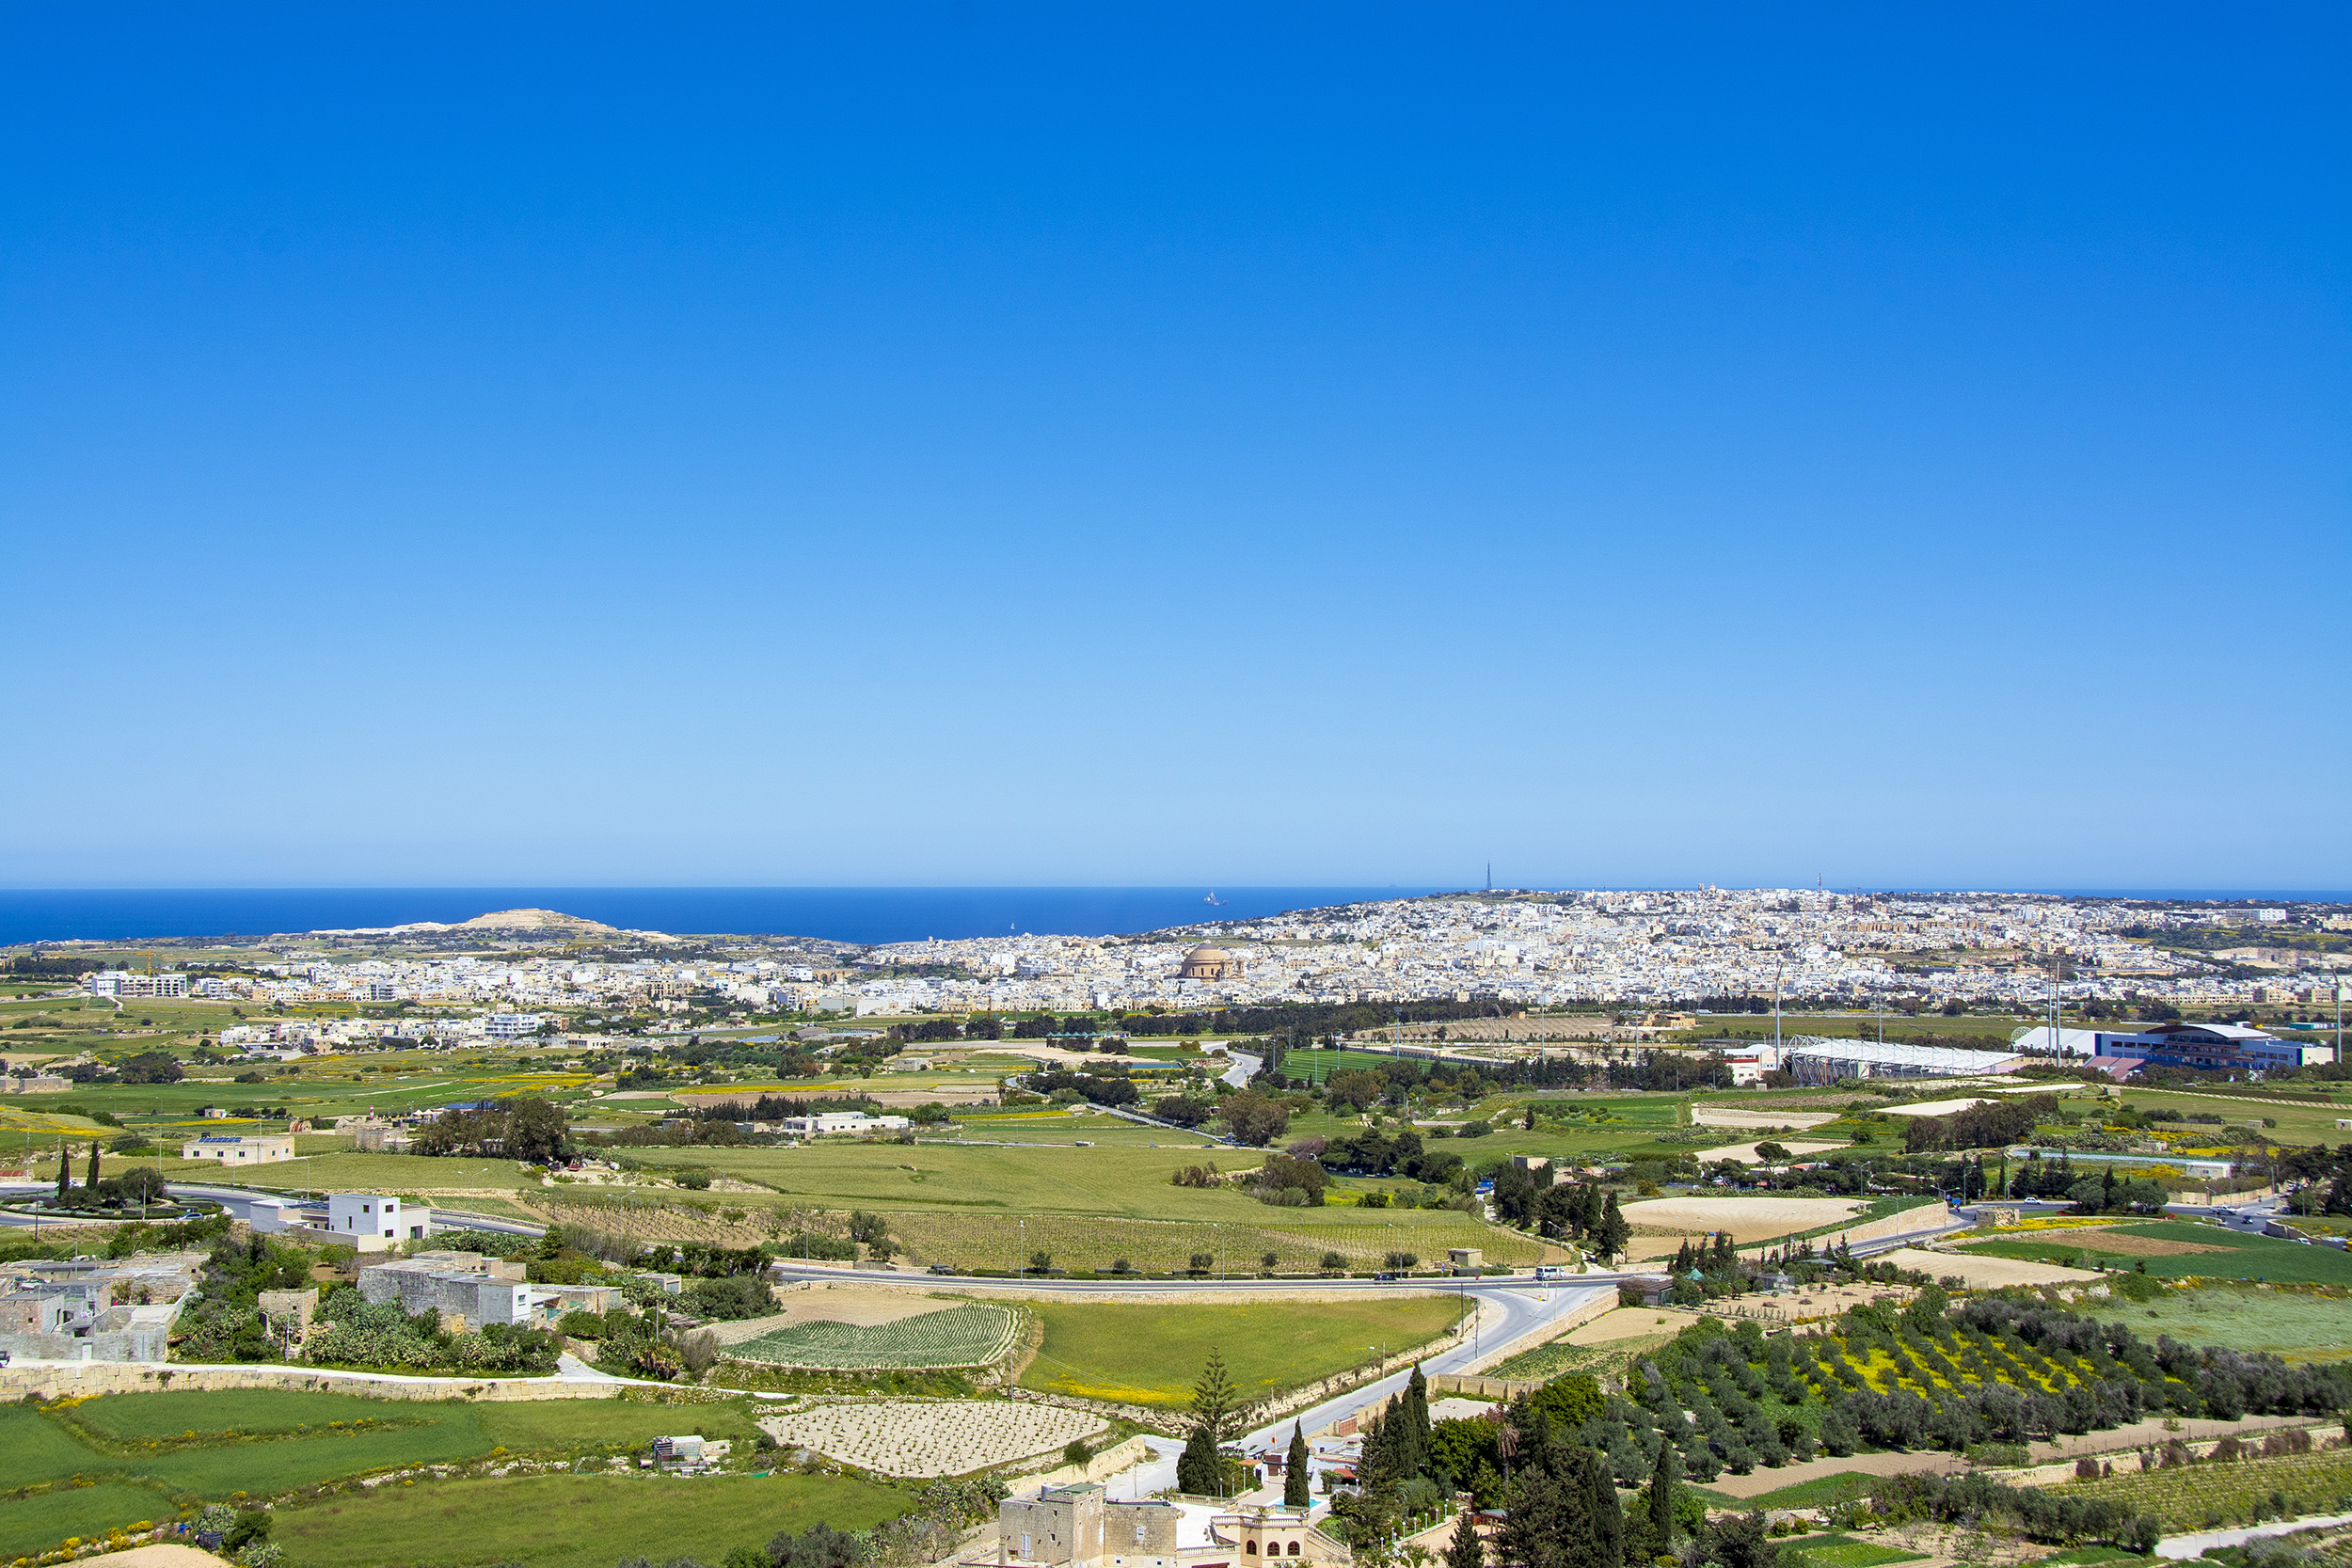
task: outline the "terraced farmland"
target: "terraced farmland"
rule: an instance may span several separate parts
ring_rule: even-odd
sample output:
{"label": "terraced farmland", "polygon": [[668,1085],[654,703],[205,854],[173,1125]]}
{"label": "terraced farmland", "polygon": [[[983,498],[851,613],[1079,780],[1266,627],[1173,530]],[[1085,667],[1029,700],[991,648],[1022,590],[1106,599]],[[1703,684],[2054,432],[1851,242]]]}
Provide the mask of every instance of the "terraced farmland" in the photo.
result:
{"label": "terraced farmland", "polygon": [[1009,1350],[1021,1320],[1014,1310],[999,1306],[975,1303],[879,1324],[858,1325],[824,1320],[799,1323],[760,1336],[731,1348],[729,1354],[740,1359],[810,1370],[927,1369],[983,1366],[1001,1359]]}
{"label": "terraced farmland", "polygon": [[2244,1524],[2258,1519],[2352,1511],[2352,1449],[2332,1449],[2280,1457],[2220,1463],[2209,1462],[2067,1483],[2054,1490],[2058,1496],[2108,1497],[2157,1514],[2167,1531],[2188,1531]]}

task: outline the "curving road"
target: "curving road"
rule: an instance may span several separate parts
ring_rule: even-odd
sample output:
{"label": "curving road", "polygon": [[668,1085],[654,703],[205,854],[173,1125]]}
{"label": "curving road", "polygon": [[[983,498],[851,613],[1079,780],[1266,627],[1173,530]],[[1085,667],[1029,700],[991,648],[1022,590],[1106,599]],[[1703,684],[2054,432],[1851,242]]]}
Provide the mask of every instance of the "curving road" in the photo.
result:
{"label": "curving road", "polygon": [[[1419,1362],[1424,1376],[1458,1371],[1486,1353],[1509,1343],[1603,1295],[1613,1295],[1614,1286],[1580,1282],[1566,1287],[1531,1286],[1510,1289],[1483,1286],[1469,1289],[1466,1293],[1478,1299],[1483,1308],[1476,1337]],[[1313,1433],[1402,1392],[1411,1377],[1409,1369],[1350,1390],[1328,1401],[1291,1413],[1243,1434],[1237,1441],[1246,1451],[1283,1448],[1295,1423]],[[1181,1442],[1152,1439],[1152,1459],[1111,1480],[1109,1487],[1137,1497],[1174,1487]]]}

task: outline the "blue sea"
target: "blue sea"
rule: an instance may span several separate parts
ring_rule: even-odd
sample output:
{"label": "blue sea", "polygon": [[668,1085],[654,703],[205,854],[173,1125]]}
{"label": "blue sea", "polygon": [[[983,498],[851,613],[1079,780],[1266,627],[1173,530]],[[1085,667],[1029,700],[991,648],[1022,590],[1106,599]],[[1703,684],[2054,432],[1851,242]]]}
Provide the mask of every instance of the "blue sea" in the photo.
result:
{"label": "blue sea", "polygon": [[[1348,887],[647,888],[593,887],[0,890],[0,945],[77,938],[97,940],[268,934],[463,919],[511,908],[545,908],[624,927],[671,932],[797,935],[865,943],[1005,934],[1111,935],[1375,899],[1406,897],[1453,890],[1418,886]],[[2095,896],[2352,901],[2346,893],[2047,889]]]}
{"label": "blue sea", "polygon": [[1422,895],[1439,888],[1392,887],[1089,888],[1081,887],[932,888],[513,888],[0,890],[0,945],[76,938],[100,940],[265,934],[398,925],[420,921],[459,922],[487,912],[517,908],[548,909],[618,927],[668,932],[795,935],[863,942],[965,938],[1020,932],[1060,935],[1118,935],[1222,919],[1247,919],[1307,908]]}

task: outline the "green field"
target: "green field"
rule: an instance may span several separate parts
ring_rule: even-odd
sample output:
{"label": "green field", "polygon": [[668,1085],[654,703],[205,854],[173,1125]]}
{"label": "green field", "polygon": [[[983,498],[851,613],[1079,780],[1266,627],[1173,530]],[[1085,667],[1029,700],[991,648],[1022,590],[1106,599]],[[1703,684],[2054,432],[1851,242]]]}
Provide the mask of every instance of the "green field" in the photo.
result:
{"label": "green field", "polygon": [[1184,1407],[1191,1399],[1191,1386],[1212,1352],[1222,1352],[1235,1385],[1246,1398],[1262,1398],[1327,1377],[1433,1338],[1451,1327],[1460,1311],[1455,1297],[1438,1295],[1388,1300],[1331,1303],[1274,1302],[1241,1306],[1073,1304],[1052,1302],[1033,1305],[1043,1329],[1042,1346],[1019,1379],[1021,1386],[1041,1391],[1163,1408]]}
{"label": "green field", "polygon": [[2195,1344],[2223,1344],[2239,1351],[2274,1353],[2288,1360],[2331,1360],[2352,1355],[2352,1302],[2341,1296],[2232,1286],[2175,1290],[2147,1303],[2112,1302],[2098,1310],[2100,1317],[2123,1319],[2142,1338],[2169,1334]]}
{"label": "green field", "polygon": [[[1835,1535],[1794,1543],[1794,1549],[1817,1568],[1882,1568],[1887,1564],[1927,1560],[1923,1555],[1846,1536]],[[1772,1507],[1807,1506],[1803,1504],[1773,1503]]]}
{"label": "green field", "polygon": [[78,1536],[87,1541],[115,1528],[129,1529],[141,1522],[159,1523],[175,1517],[174,1506],[157,1491],[135,1485],[111,1481],[90,1486],[51,1491],[22,1497],[8,1497],[0,1508],[0,1557],[30,1556],[57,1546],[68,1538]]}
{"label": "green field", "polygon": [[[2280,1104],[2247,1096],[2133,1088],[2125,1090],[2122,1101],[2154,1115],[2194,1113],[2222,1115],[2230,1125],[2249,1126],[2262,1130],[2267,1138],[2283,1143],[2333,1145],[2344,1141],[2334,1123],[2343,1113],[2341,1106]],[[2294,1099],[2328,1101],[2325,1085],[2291,1085]],[[2261,1126],[2265,1117],[2277,1124],[2267,1130]]]}
{"label": "green field", "polygon": [[1486,1370],[1485,1375],[1501,1379],[1550,1379],[1577,1373],[1604,1377],[1620,1375],[1641,1358],[1675,1338],[1670,1332],[1652,1337],[1638,1337],[1594,1346],[1578,1346],[1561,1339],[1533,1348]]}
{"label": "green field", "polygon": [[1263,1271],[1264,1254],[1274,1253],[1276,1273],[1318,1272],[1326,1253],[1340,1253],[1344,1269],[1359,1272],[1383,1268],[1390,1252],[1412,1252],[1424,1266],[1441,1265],[1452,1247],[1480,1247],[1490,1263],[1531,1263],[1544,1256],[1540,1243],[1447,1210],[1276,1209],[1237,1195],[1221,1196],[1231,1218],[1222,1223],[1104,1219],[1033,1214],[1019,1217],[963,1213],[885,1212],[891,1234],[905,1243],[916,1263],[946,1262],[960,1269],[987,1268],[1011,1270],[1029,1267],[1032,1253],[1045,1251],[1057,1269],[1109,1272],[1121,1258],[1136,1271],[1160,1273],[1187,1269],[1194,1254],[1211,1254],[1214,1271],[1254,1275]]}
{"label": "green field", "polygon": [[[888,1145],[822,1142],[803,1147],[771,1148],[653,1148],[631,1152],[652,1169],[690,1164],[770,1187],[802,1205],[830,1208],[953,1209],[992,1211],[1001,1213],[1093,1213],[1155,1217],[1231,1217],[1235,1204],[1250,1201],[1232,1193],[1173,1187],[1168,1179],[1177,1168],[1204,1161],[1199,1148],[1121,1148],[1116,1158],[1075,1147],[1029,1148],[961,1147],[948,1144]],[[1218,1150],[1210,1158],[1224,1169],[1248,1168],[1263,1161],[1260,1150]]]}
{"label": "green field", "polygon": [[525,1175],[513,1161],[453,1156],[439,1158],[414,1155],[342,1152],[299,1159],[224,1174],[210,1162],[180,1161],[167,1152],[162,1164],[166,1178],[192,1181],[220,1181],[234,1174],[234,1184],[274,1191],[322,1191],[370,1190],[409,1194],[437,1188],[537,1189],[537,1177]]}
{"label": "green field", "polygon": [[985,1365],[1000,1358],[1010,1348],[1019,1319],[1011,1309],[992,1304],[971,1303],[882,1324],[864,1326],[823,1321],[803,1323],[731,1346],[729,1354],[741,1359],[804,1368],[836,1370],[958,1368]]}
{"label": "green field", "polygon": [[[675,1429],[689,1414],[665,1406],[617,1400],[528,1401],[485,1402],[386,1401],[343,1394],[272,1389],[139,1393],[104,1396],[75,1405],[67,1421],[115,1442],[215,1436],[232,1433],[247,1437],[328,1431],[334,1423],[441,1430],[461,1453],[485,1452],[497,1446],[517,1451],[638,1443]],[[693,1406],[690,1417],[707,1436],[750,1439],[757,1431],[737,1404]],[[0,1414],[26,1414],[1,1406]]]}
{"label": "green field", "polygon": [[1751,1509],[1789,1509],[1818,1507],[1845,1501],[1866,1495],[1883,1479],[1859,1470],[1840,1471],[1767,1492],[1746,1500],[1741,1506]]}
{"label": "green field", "polygon": [[[1104,1147],[1138,1148],[1223,1148],[1208,1139],[1168,1129],[1146,1126],[1105,1115],[1073,1116],[1057,1108],[1050,1113],[1017,1107],[1009,1111],[987,1111],[957,1116],[952,1131],[965,1139],[1030,1143],[1073,1144],[1083,1141]],[[926,1130],[924,1138],[934,1137],[935,1130]]]}
{"label": "green field", "polygon": [[462,1568],[469,1564],[530,1563],[530,1568],[611,1568],[615,1560],[643,1556],[658,1563],[686,1557],[709,1564],[721,1561],[732,1546],[760,1546],[779,1531],[800,1532],[820,1520],[845,1531],[869,1528],[905,1510],[902,1493],[852,1479],[789,1476],[698,1479],[566,1476],[436,1481],[335,1497],[282,1513],[272,1537],[301,1568]]}
{"label": "green field", "polygon": [[174,1514],[183,1500],[222,1500],[237,1493],[263,1497],[398,1466],[473,1461],[497,1452],[572,1455],[642,1447],[656,1435],[686,1431],[749,1443],[757,1433],[739,1401],[680,1409],[616,1400],[486,1403],[400,1402],[291,1390],[117,1394],[49,1409],[0,1405],[0,1553],[14,1555]]}
{"label": "green field", "polygon": [[2176,1221],[2154,1222],[2110,1227],[2109,1233],[2209,1247],[2217,1250],[2148,1256],[2102,1250],[2085,1242],[2049,1242],[2008,1239],[1970,1243],[1966,1251],[2069,1265],[2085,1254],[2107,1266],[2132,1270],[2144,1262],[2148,1275],[2169,1278],[2201,1277],[2352,1286],[2352,1256],[2330,1248],[2273,1238],[2249,1236],[2218,1227]]}

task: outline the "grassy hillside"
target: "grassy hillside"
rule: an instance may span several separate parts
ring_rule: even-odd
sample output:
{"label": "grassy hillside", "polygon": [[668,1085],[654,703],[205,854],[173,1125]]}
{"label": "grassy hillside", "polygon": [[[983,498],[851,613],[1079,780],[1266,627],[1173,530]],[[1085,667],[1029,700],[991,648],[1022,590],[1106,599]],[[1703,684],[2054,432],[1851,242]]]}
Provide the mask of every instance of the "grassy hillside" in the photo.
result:
{"label": "grassy hillside", "polygon": [[[261,1498],[393,1467],[476,1461],[493,1454],[601,1455],[643,1447],[658,1434],[694,1431],[748,1443],[757,1434],[739,1401],[678,1408],[612,1400],[484,1404],[397,1402],[288,1390],[119,1394],[53,1407],[0,1406],[0,1555],[45,1551],[62,1541],[175,1517],[183,1506],[246,1495]],[[653,1488],[618,1512],[644,1556],[663,1557],[661,1529],[677,1524]],[[450,1481],[438,1489],[462,1516],[478,1517],[485,1530],[500,1506],[466,1489],[488,1483]],[[865,1524],[898,1511],[898,1504],[867,1499],[850,1511]],[[774,1508],[805,1510],[779,1493]]]}

